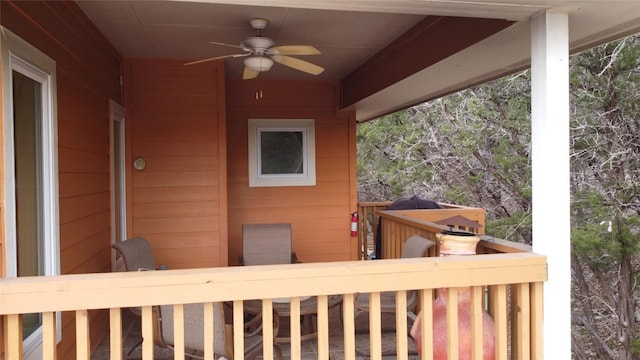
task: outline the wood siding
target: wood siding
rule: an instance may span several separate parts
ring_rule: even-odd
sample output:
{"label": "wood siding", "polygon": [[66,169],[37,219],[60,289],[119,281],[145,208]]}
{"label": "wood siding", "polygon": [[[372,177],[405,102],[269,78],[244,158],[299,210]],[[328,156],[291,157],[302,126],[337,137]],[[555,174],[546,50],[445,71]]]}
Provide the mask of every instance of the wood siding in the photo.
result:
{"label": "wood siding", "polygon": [[[109,98],[121,103],[120,79],[121,57],[103,37],[74,2],[22,1],[1,0],[1,24],[56,61],[58,112],[58,142],[61,274],[106,272],[110,270],[110,263],[109,144],[108,110]],[[75,316],[71,313],[64,313],[62,317],[62,341],[58,346],[58,356],[63,359],[75,358]],[[108,321],[107,312],[90,312],[92,342],[104,337]]]}
{"label": "wood siding", "polygon": [[[224,72],[222,62],[196,66],[183,66],[184,61],[139,59],[125,59],[125,102],[127,125],[127,174],[128,236],[144,236],[152,245],[157,263],[168,265],[168,269],[227,266],[226,154],[224,104]],[[133,162],[138,156],[146,160],[146,168],[141,171],[133,169]]]}
{"label": "wood siding", "polygon": [[[292,227],[292,247],[301,262],[332,261],[357,259],[357,237],[350,237],[350,213],[356,211],[355,148],[355,124],[353,112],[337,112],[339,96],[338,84],[330,82],[245,81],[230,79],[227,86],[227,124],[229,179],[229,264],[237,264],[242,250],[242,223],[290,223]],[[316,147],[316,186],[269,187],[248,187],[248,122],[250,118],[297,119],[315,119]],[[256,90],[262,91],[263,98],[256,99]]]}

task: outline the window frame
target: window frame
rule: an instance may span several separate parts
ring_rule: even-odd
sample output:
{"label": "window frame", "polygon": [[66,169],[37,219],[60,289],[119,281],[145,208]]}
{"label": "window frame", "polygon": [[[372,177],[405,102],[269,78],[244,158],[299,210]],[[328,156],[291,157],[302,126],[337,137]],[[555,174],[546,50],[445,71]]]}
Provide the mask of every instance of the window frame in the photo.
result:
{"label": "window frame", "polygon": [[[315,119],[248,119],[248,149],[249,187],[307,186],[316,186],[315,133]],[[261,151],[262,145],[261,138],[264,132],[302,132],[302,146],[303,170],[301,174],[295,173],[262,174],[261,170],[262,156]]]}

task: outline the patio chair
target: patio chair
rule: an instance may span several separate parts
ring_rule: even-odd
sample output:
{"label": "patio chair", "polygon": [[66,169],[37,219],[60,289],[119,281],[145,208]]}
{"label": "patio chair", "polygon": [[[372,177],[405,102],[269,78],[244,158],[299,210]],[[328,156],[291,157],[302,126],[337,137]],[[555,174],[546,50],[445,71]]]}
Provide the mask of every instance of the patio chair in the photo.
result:
{"label": "patio chair", "polygon": [[[402,251],[401,258],[411,258],[424,257],[428,249],[436,244],[435,242],[418,235],[412,235],[405,243]],[[369,308],[369,293],[360,293],[355,295],[355,324],[358,332],[364,332],[368,331]],[[396,309],[395,292],[383,292],[380,294],[381,308],[381,315],[390,314],[394,316],[386,316],[388,321],[383,321],[383,329],[395,330],[395,315]],[[413,312],[415,311],[418,301],[418,290],[407,291],[407,309],[409,318],[414,318]]]}
{"label": "patio chair", "polygon": [[286,264],[298,262],[296,254],[292,250],[292,235],[291,225],[286,223],[276,223],[272,224],[242,224],[243,248],[243,252],[240,259],[241,264],[247,265]]}
{"label": "patio chair", "polygon": [[[204,349],[204,304],[184,304],[185,348],[193,352],[185,355],[199,359]],[[230,317],[227,313],[228,306],[222,303],[213,303],[214,309],[214,350],[216,359],[223,358],[233,360],[233,330]],[[174,343],[174,305],[162,305],[155,308],[157,321],[155,323],[154,342],[159,346],[173,349]],[[258,315],[244,325],[245,330],[244,345],[244,359],[251,360],[262,354],[263,344],[261,332],[262,328],[262,316]],[[282,353],[279,345],[274,342],[275,357],[282,360]],[[274,336],[278,333],[279,317],[274,312]]]}
{"label": "patio chair", "polygon": [[[119,260],[124,264],[124,271],[130,271],[153,270],[157,269],[151,246],[150,245],[147,240],[141,237],[135,237],[123,241],[114,243],[111,245],[121,256]],[[141,308],[137,307],[127,308],[139,318],[141,318]],[[141,339],[128,351],[127,355],[130,355],[136,348],[142,344],[143,339]]]}
{"label": "patio chair", "polygon": [[[151,271],[156,270],[156,264],[152,249],[147,240],[141,237],[137,237],[112,244],[112,246],[122,257],[125,267],[125,271]],[[204,324],[203,320],[204,308],[203,304],[184,304],[185,348],[193,354],[188,354],[189,357],[202,358],[194,353],[204,352]],[[233,360],[233,336],[231,324],[225,322],[228,317],[225,313],[225,306],[221,303],[214,303],[214,348],[219,356],[223,356],[228,359]],[[162,305],[154,307],[154,343],[161,347],[173,349],[174,340],[173,333],[173,305]],[[245,334],[245,359],[251,359],[262,353],[261,322],[262,318],[259,314],[244,326],[254,331]],[[278,333],[278,316],[274,313],[274,334]],[[278,359],[282,358],[281,349],[274,344]],[[134,313],[141,315],[140,308],[130,308]],[[128,355],[141,344],[141,341],[129,351]]]}

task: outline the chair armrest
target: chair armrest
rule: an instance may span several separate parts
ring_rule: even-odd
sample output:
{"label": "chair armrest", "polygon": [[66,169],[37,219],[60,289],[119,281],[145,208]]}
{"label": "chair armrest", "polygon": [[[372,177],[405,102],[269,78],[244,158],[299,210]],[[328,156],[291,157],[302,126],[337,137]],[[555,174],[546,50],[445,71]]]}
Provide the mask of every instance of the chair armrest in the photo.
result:
{"label": "chair armrest", "polygon": [[[245,332],[245,338],[251,337],[260,334],[262,329],[263,324],[262,317],[263,319],[262,313],[256,315],[250,320],[244,324],[244,330],[250,332]],[[273,323],[274,339],[278,333],[279,327],[279,316],[275,309],[273,312]]]}

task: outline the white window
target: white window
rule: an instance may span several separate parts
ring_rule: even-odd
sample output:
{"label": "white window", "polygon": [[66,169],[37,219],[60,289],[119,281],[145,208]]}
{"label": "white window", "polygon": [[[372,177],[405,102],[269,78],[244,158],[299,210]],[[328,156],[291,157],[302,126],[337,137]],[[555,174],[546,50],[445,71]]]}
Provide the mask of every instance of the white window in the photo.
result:
{"label": "white window", "polygon": [[[7,275],[11,277],[56,275],[60,273],[57,143],[56,102],[56,64],[53,60],[6,29],[1,29],[3,35],[1,39],[2,67],[4,146],[4,177],[6,224]],[[24,359],[42,358],[42,314],[28,314],[23,317]],[[61,336],[60,313],[57,317],[58,341]]]}
{"label": "white window", "polygon": [[314,186],[316,182],[315,157],[315,121],[311,119],[249,119],[248,127],[249,161],[249,187],[286,186]]}

